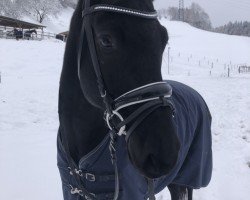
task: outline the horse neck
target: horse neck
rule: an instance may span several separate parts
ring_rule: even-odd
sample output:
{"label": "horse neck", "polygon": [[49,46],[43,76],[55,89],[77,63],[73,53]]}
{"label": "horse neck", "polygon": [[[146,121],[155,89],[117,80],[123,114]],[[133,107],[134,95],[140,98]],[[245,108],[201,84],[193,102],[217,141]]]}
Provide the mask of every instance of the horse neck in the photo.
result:
{"label": "horse neck", "polygon": [[[108,132],[108,130],[103,119],[103,111],[91,105],[88,101],[83,94],[78,76],[77,63],[77,49],[76,38],[78,38],[79,24],[71,24],[71,29],[67,42],[64,58],[64,62],[62,71],[61,75],[59,95],[59,110],[60,130],[64,135],[65,133],[71,154],[71,155],[75,161],[79,161],[80,158],[85,155],[97,146],[105,136]],[[73,23],[77,21],[73,15]],[[79,17],[76,14],[75,17]]]}
{"label": "horse neck", "polygon": [[60,129],[61,133],[66,135],[67,140],[72,158],[77,162],[85,155],[97,146],[105,136],[108,132],[105,124],[103,118],[103,111],[98,109],[94,107],[87,101],[82,93],[78,80],[74,80],[73,82],[62,75],[59,98],[59,111]]}

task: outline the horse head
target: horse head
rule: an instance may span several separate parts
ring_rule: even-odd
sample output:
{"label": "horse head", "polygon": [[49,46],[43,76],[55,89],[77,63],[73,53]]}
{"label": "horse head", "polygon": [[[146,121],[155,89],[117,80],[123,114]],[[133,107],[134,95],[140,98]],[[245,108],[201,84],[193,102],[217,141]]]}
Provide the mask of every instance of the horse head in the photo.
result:
{"label": "horse head", "polygon": [[[95,12],[89,17],[95,46],[101,73],[105,85],[111,98],[115,99],[121,95],[136,88],[155,82],[162,82],[161,70],[162,58],[165,47],[168,41],[168,34],[166,29],[161,25],[157,19],[148,19],[112,12]],[[130,160],[134,166],[145,176],[151,178],[157,178],[169,173],[176,163],[178,158],[180,143],[177,136],[177,128],[174,123],[173,116],[173,109],[167,106],[157,108],[140,123],[133,131],[127,141],[127,148]],[[97,78],[91,57],[90,48],[85,34],[83,38],[81,58],[79,68],[80,86],[85,98],[94,107],[104,111],[105,107],[98,89]],[[154,11],[152,0],[93,0],[90,5],[101,4],[105,4],[118,6],[149,12]],[[81,28],[83,24],[82,9],[84,1],[81,0],[72,19],[71,30],[71,36],[68,41],[68,46],[74,44],[78,47],[74,50],[74,54],[78,53]],[[139,105],[135,105],[121,111],[121,115],[128,116]]]}

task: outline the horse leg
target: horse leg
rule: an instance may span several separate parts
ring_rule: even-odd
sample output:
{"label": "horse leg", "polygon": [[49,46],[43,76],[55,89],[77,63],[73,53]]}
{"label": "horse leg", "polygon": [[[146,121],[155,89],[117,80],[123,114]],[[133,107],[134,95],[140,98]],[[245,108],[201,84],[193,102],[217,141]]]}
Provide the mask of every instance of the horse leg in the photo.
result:
{"label": "horse leg", "polygon": [[188,200],[192,200],[193,194],[193,189],[191,188],[186,189],[188,190]]}
{"label": "horse leg", "polygon": [[193,190],[184,186],[174,185],[176,184],[170,184],[168,187],[169,190],[171,195],[171,199],[174,200],[192,200],[192,196]]}

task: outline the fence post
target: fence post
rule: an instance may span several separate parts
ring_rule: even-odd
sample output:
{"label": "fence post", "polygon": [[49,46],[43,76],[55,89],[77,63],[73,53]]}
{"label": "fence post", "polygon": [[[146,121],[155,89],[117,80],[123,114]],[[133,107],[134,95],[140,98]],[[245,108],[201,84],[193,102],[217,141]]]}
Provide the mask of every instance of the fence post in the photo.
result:
{"label": "fence post", "polygon": [[228,77],[230,77],[230,67],[228,65]]}
{"label": "fence post", "polygon": [[170,68],[169,70],[170,66],[170,47],[168,47],[168,75],[170,72]]}
{"label": "fence post", "polygon": [[42,27],[41,39],[43,40],[44,38],[44,31]]}

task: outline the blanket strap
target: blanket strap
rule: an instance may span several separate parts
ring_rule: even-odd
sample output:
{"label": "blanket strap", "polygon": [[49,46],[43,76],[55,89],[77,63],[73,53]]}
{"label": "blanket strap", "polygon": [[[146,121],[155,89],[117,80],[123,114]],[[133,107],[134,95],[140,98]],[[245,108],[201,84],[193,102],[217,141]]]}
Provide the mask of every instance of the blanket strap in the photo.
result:
{"label": "blanket strap", "polygon": [[119,195],[119,173],[117,164],[116,147],[116,143],[117,135],[115,130],[114,129],[110,131],[110,143],[109,147],[111,158],[112,163],[114,167],[115,175],[115,185],[114,200],[117,200]]}
{"label": "blanket strap", "polygon": [[154,193],[154,183],[153,179],[151,179],[147,178],[148,186],[148,192],[149,200],[156,200]]}
{"label": "blanket strap", "polygon": [[[77,183],[77,188],[71,188],[71,194],[76,194],[76,193],[82,196],[85,196],[86,199],[93,200],[97,200],[96,196],[88,191],[85,187],[82,186],[82,181],[80,177],[77,172],[78,171],[70,171],[70,173],[74,178]],[[70,151],[69,148],[65,134],[63,134],[59,129],[59,133],[62,139],[62,143],[64,147],[66,155],[66,159],[67,159],[69,165],[69,169],[77,169],[77,166],[74,161],[70,155]]]}

